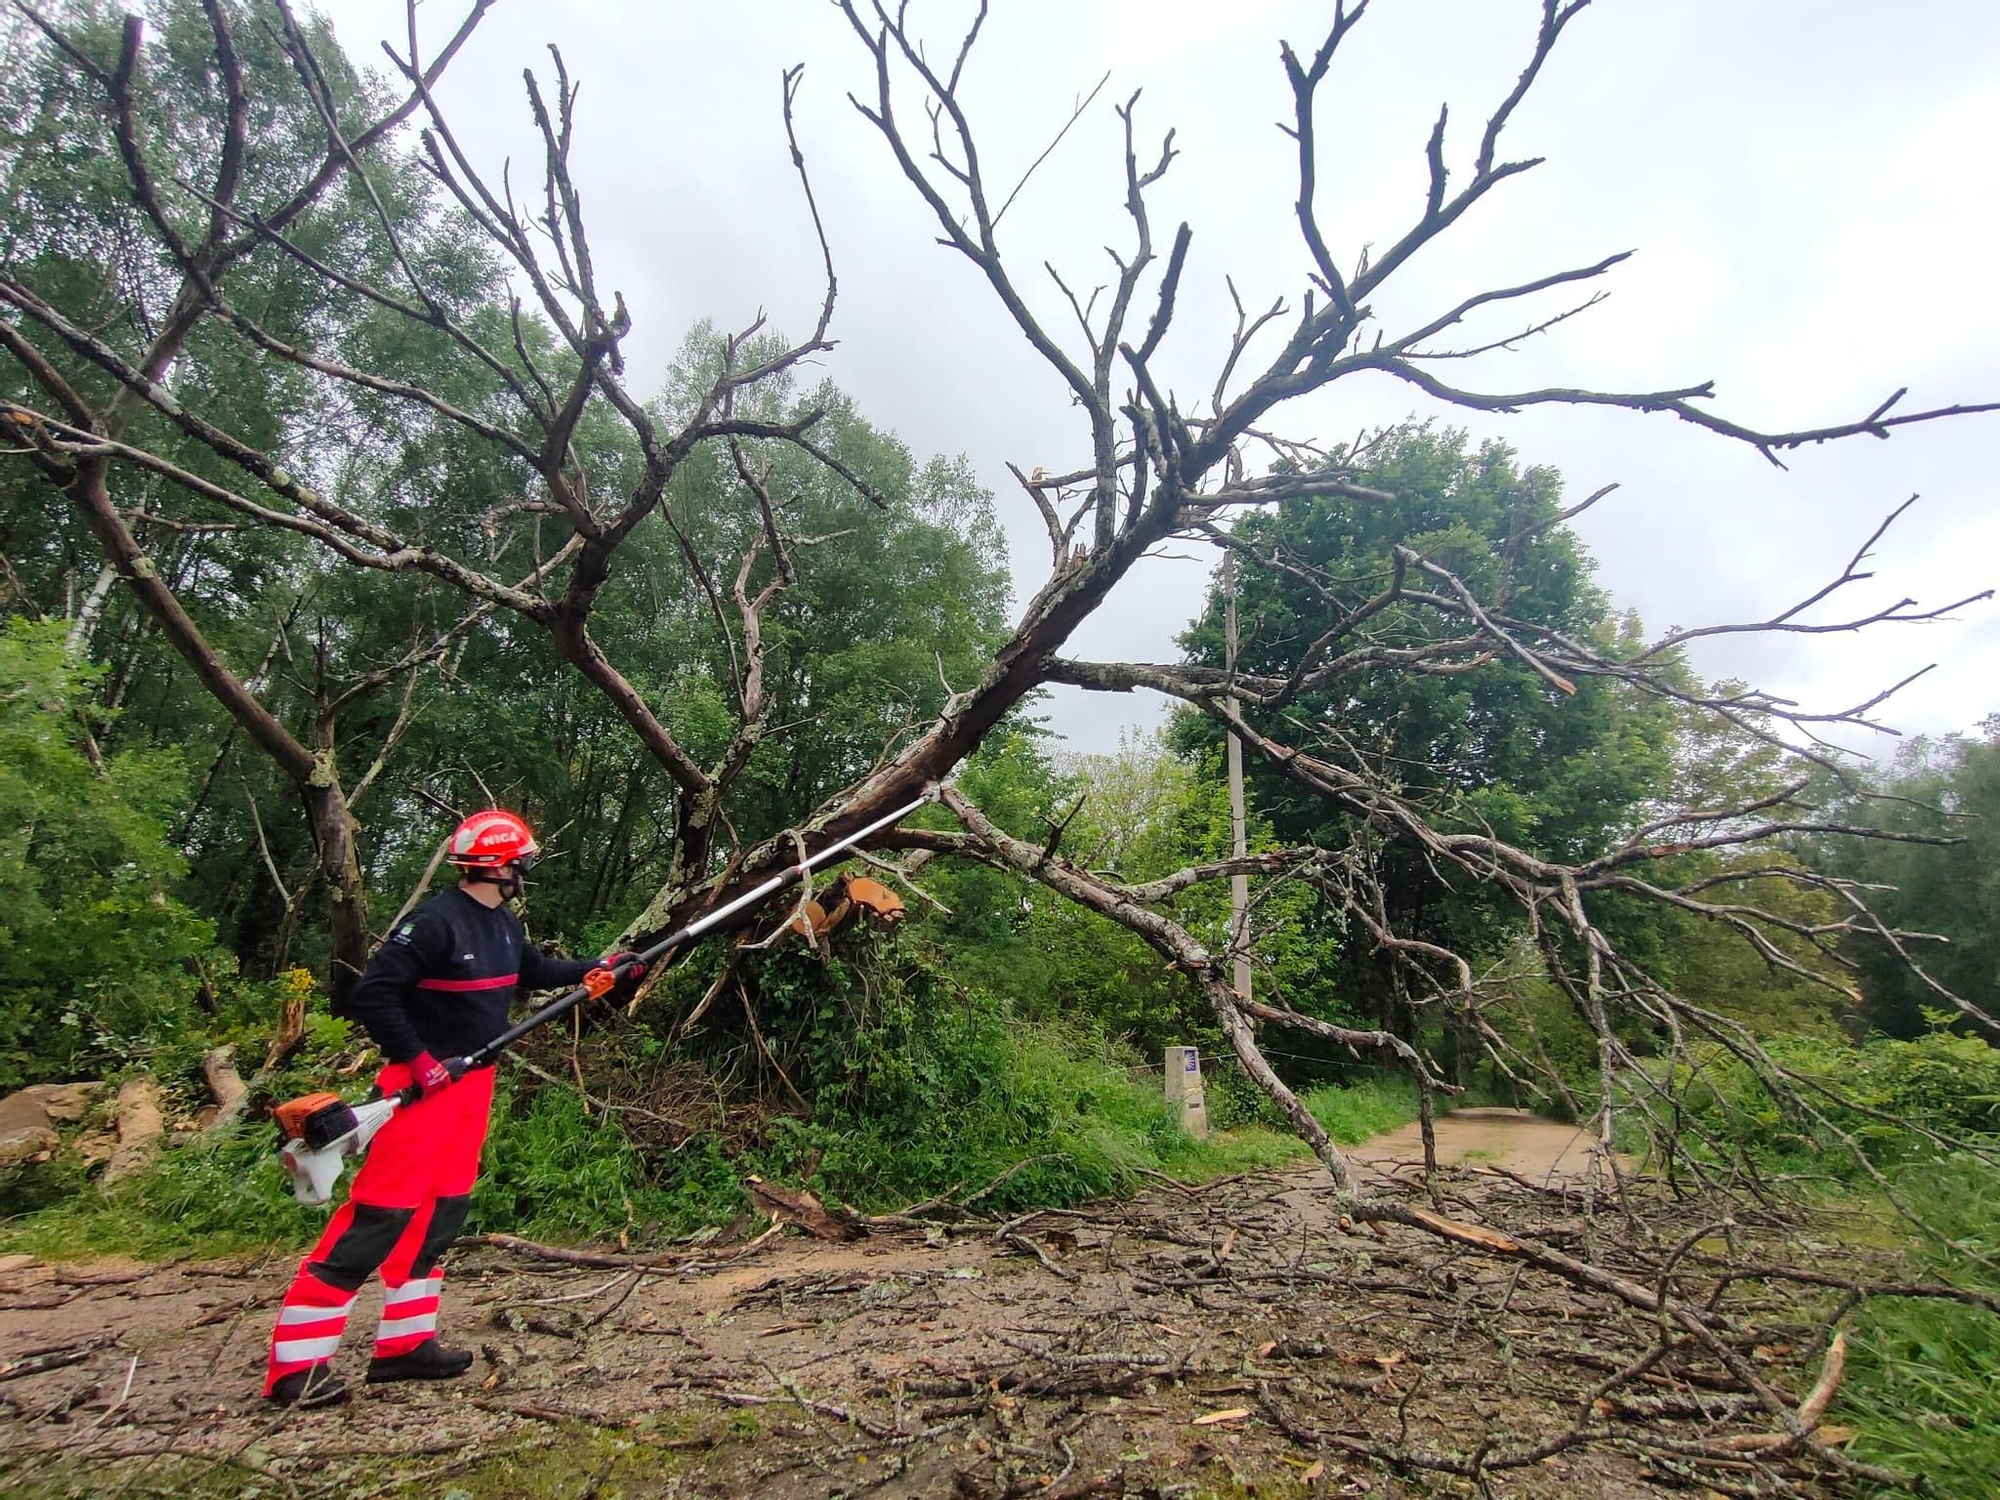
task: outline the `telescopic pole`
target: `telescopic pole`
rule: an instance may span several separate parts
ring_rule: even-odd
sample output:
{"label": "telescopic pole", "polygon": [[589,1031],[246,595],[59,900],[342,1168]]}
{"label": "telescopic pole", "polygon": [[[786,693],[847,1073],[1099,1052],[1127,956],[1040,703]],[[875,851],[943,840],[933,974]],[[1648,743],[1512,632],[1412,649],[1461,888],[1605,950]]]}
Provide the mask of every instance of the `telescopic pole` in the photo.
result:
{"label": "telescopic pole", "polygon": [[[782,871],[746,893],[688,923],[637,955],[636,962],[651,966],[670,951],[692,941],[738,913],[756,905],[788,885],[801,881],[815,868],[897,822],[936,797],[935,786],[911,802]],[[450,1060],[445,1064],[455,1078],[472,1069],[490,1064],[498,1055],[530,1032],[566,1013],[589,997],[590,991],[580,985],[542,1007],[468,1056]],[[628,959],[612,971],[618,975],[635,960]]]}

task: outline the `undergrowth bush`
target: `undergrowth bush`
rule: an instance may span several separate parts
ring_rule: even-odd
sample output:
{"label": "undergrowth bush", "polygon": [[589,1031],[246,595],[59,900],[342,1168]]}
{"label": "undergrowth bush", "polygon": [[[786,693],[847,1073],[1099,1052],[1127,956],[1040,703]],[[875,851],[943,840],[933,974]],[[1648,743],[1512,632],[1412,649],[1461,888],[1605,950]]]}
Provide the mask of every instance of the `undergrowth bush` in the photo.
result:
{"label": "undergrowth bush", "polygon": [[[230,1016],[210,1020],[209,1027],[165,1037],[135,1065],[106,1077],[77,1133],[52,1160],[0,1168],[0,1246],[66,1259],[90,1254],[171,1255],[230,1252],[290,1242],[325,1213],[294,1204],[276,1155],[276,1135],[263,1107],[272,1102],[334,1087],[358,1093],[359,1079],[342,1079],[338,1070],[354,1061],[357,1050],[349,1023],[318,1013],[308,1017],[305,1043],[288,1063],[258,1080],[251,1107],[234,1127],[212,1134],[192,1129],[199,1110],[211,1101],[200,1063],[210,1046],[237,1041],[244,1056],[261,1054],[268,1041],[268,1025],[230,1024]],[[159,1154],[129,1177],[108,1186],[94,1179],[79,1147],[88,1136],[103,1141],[114,1130],[113,1109],[117,1087],[125,1075],[151,1073],[160,1092],[163,1112],[172,1126]],[[295,987],[302,970],[271,988]]]}
{"label": "undergrowth bush", "polygon": [[237,991],[235,956],[217,944],[214,924],[176,896],[186,862],[166,833],[185,805],[188,781],[178,749],[131,749],[90,761],[79,713],[101,668],[78,663],[65,648],[65,621],[0,620],[0,937],[0,1093],[28,1082],[93,1076],[169,1046],[202,1029]]}
{"label": "undergrowth bush", "polygon": [[1290,1127],[1281,1111],[1257,1082],[1244,1071],[1232,1055],[1203,1055],[1202,1064],[1206,1114],[1212,1128],[1222,1130],[1265,1128],[1289,1133]]}
{"label": "undergrowth bush", "polygon": [[782,951],[761,966],[755,982],[765,1031],[814,1100],[810,1119],[775,1119],[759,1154],[767,1176],[799,1179],[841,1200],[872,1210],[985,1191],[978,1206],[999,1210],[1071,1203],[1129,1188],[1141,1169],[1177,1175],[1208,1175],[1297,1157],[1298,1144],[1254,1127],[1196,1144],[1169,1118],[1159,1081],[1134,1078],[1140,1056],[1088,1023],[1018,1020],[1009,1001],[984,988],[966,986],[923,944],[861,933],[843,939],[838,956],[822,959],[798,949]]}
{"label": "undergrowth bush", "polygon": [[[1834,1418],[1857,1427],[1853,1456],[1926,1478],[1924,1490],[1881,1490],[1881,1495],[1981,1495],[1995,1493],[1995,1433],[2000,1431],[2000,1315],[1954,1302],[1878,1297],[1857,1313],[1850,1334],[1849,1374]],[[1944,1237],[1910,1239],[1910,1253],[1925,1280],[1943,1280],[2000,1299],[2000,1167],[1963,1152],[1902,1167],[1891,1175],[1899,1195]],[[1883,1205],[1876,1208],[1884,1233],[1910,1228]]]}
{"label": "undergrowth bush", "polygon": [[672,1237],[731,1218],[745,1206],[736,1170],[712,1136],[698,1136],[680,1150],[642,1155],[611,1115],[592,1111],[572,1088],[546,1085],[527,1088],[510,1079],[498,1088],[481,1176],[473,1197],[470,1228],[513,1233],[544,1240],[605,1239],[624,1231],[641,1240]]}
{"label": "undergrowth bush", "polygon": [[[1306,1148],[1223,1068],[1216,1071],[1211,1139],[1193,1141],[1168,1113],[1159,1077],[1132,1050],[1085,1023],[1021,1023],[1002,997],[959,984],[921,948],[865,936],[832,958],[780,952],[754,976],[766,1034],[814,1099],[809,1116],[706,1105],[707,1115],[651,1093],[708,1077],[697,1054],[661,1068],[663,1041],[644,1024],[599,1032],[587,1071],[593,1087],[639,1113],[607,1113],[567,1086],[541,1082],[503,1064],[471,1227],[557,1241],[613,1238],[651,1244],[734,1219],[750,1208],[740,1183],[747,1173],[808,1186],[829,1198],[874,1212],[943,1196],[992,1212],[1058,1206],[1135,1189],[1150,1172],[1187,1180],[1303,1160]],[[134,1178],[102,1193],[69,1157],[38,1170],[37,1190],[0,1201],[0,1244],[48,1255],[195,1253],[310,1241],[324,1214],[291,1203],[268,1125],[255,1109],[234,1131],[170,1147]],[[305,1048],[259,1090],[270,1101],[330,1086],[358,1094],[367,1078],[362,1039],[343,1023],[312,1016]],[[1416,1118],[1415,1086],[1402,1075],[1364,1074],[1352,1086],[1315,1089],[1308,1103],[1344,1144]],[[188,1118],[202,1101],[200,1046],[226,1035],[218,1029],[155,1058],[170,1114]],[[643,1122],[683,1116],[709,1129],[659,1131]],[[721,1053],[742,1041],[725,1033],[699,1044]]]}
{"label": "undergrowth bush", "polygon": [[[698,1133],[674,1148],[636,1144],[616,1117],[590,1108],[575,1090],[503,1072],[469,1227],[555,1241],[604,1240],[624,1232],[633,1244],[655,1243],[733,1219],[750,1207],[739,1183],[749,1173],[797,1183],[865,1210],[893,1208],[935,1196],[966,1197],[997,1183],[975,1205],[983,1211],[1058,1206],[1137,1187],[1149,1171],[1189,1180],[1300,1160],[1305,1150],[1295,1138],[1253,1126],[1194,1142],[1169,1118],[1157,1078],[1135,1080],[1131,1056],[1085,1029],[1010,1026],[999,1003],[972,995],[962,1009],[916,1024],[903,1065],[829,1094],[811,1119],[775,1116],[747,1139]],[[327,1212],[292,1203],[267,1121],[250,1121],[218,1137],[170,1146],[142,1171],[108,1190],[97,1189],[70,1156],[36,1169],[45,1190],[31,1200],[17,1193],[0,1228],[0,1248],[64,1259],[111,1253],[150,1257],[303,1247],[317,1235]],[[275,1098],[326,1085],[333,1058],[313,1052],[276,1079]]]}
{"label": "undergrowth bush", "polygon": [[1303,1148],[1293,1139],[1254,1127],[1196,1143],[1170,1117],[1157,1079],[1134,1078],[1135,1057],[1088,1030],[1055,1025],[1009,1026],[998,1002],[969,994],[962,1010],[923,1027],[906,1054],[924,1086],[895,1092],[900,1107],[878,1109],[874,1089],[857,1089],[820,1105],[811,1120],[777,1120],[765,1157],[772,1176],[791,1176],[817,1155],[813,1186],[860,1207],[882,1210],[937,1196],[963,1197],[984,1192],[977,1206],[1002,1211],[1036,1206],[1059,1206],[1128,1189],[1144,1170],[1191,1178],[1296,1160]]}
{"label": "undergrowth bush", "polygon": [[[1939,1029],[1909,1042],[1876,1036],[1858,1046],[1817,1037],[1794,1037],[1766,1043],[1772,1058],[1795,1078],[1798,1093],[1880,1165],[1925,1159],[1939,1150],[1925,1130],[1950,1139],[2000,1134],[2000,1050],[1978,1039]],[[1698,1077],[1684,1071],[1674,1081],[1709,1137],[1771,1169],[1809,1169],[1851,1179],[1863,1173],[1853,1150],[1790,1103],[1774,1097],[1744,1064],[1718,1051],[1701,1059]]]}
{"label": "undergrowth bush", "polygon": [[[1767,1049],[1832,1123],[1866,1151],[1887,1184],[1887,1191],[1838,1138],[1773,1100],[1746,1068],[1732,1059],[1711,1059],[1702,1079],[1678,1078],[1699,1124],[1723,1147],[1770,1173],[1796,1172],[1815,1180],[1812,1200],[1844,1241],[1899,1248],[1908,1265],[1883,1272],[1884,1279],[1948,1283],[2000,1300],[2000,1049],[1941,1028],[1909,1042],[1876,1036],[1857,1046],[1830,1039],[1795,1037],[1767,1042]],[[1855,1427],[1852,1456],[1917,1477],[1918,1487],[1857,1491],[1884,1496],[1966,1496],[1994,1494],[1994,1432],[2000,1429],[2000,1315],[1952,1301],[1877,1296],[1850,1318],[1848,1372],[1831,1419]],[[1853,1102],[1837,1105],[1823,1089]]]}
{"label": "undergrowth bush", "polygon": [[103,1189],[87,1183],[74,1163],[52,1163],[72,1182],[74,1191],[0,1226],[0,1246],[57,1260],[121,1254],[146,1259],[221,1254],[307,1244],[324,1224],[328,1211],[294,1203],[276,1158],[271,1130],[266,1126],[238,1128],[214,1138],[197,1139],[166,1149],[133,1175]]}

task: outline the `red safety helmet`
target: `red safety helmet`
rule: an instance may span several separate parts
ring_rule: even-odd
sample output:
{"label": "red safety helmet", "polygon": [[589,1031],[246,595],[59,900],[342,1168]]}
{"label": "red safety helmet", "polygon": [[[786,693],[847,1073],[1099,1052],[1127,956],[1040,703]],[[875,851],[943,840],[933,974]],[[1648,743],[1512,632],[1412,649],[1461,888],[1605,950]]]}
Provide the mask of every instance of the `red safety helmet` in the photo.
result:
{"label": "red safety helmet", "polygon": [[497,870],[513,864],[526,862],[539,852],[533,833],[524,820],[512,813],[496,808],[473,813],[459,824],[448,842],[446,858],[454,866],[468,870]]}

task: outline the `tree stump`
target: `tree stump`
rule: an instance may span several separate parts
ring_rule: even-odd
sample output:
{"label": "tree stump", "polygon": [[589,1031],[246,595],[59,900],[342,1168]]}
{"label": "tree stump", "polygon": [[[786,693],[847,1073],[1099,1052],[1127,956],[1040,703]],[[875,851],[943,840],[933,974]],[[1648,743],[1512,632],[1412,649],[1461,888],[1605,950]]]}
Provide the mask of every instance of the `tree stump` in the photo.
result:
{"label": "tree stump", "polygon": [[281,1065],[295,1053],[305,1040],[306,996],[301,993],[287,995],[281,1004],[279,1023],[260,1073],[268,1073]]}

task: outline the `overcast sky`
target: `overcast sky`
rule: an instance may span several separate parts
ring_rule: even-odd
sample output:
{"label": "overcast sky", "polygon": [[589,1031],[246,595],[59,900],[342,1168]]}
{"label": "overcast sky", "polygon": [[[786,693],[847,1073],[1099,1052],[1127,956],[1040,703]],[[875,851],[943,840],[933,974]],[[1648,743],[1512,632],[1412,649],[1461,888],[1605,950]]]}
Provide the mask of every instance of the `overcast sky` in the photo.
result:
{"label": "overcast sky", "polygon": [[[1985,0],[1601,0],[1574,23],[1503,141],[1503,154],[1549,160],[1497,192],[1401,273],[1375,304],[1392,333],[1479,291],[1638,249],[1609,279],[1610,301],[1548,335],[1454,373],[1486,390],[1560,384],[1651,389],[1716,380],[1718,412],[1777,431],[1858,418],[1904,384],[1907,409],[2000,398],[2000,7]],[[870,59],[824,0],[500,0],[440,92],[461,136],[489,166],[512,154],[518,186],[537,160],[519,75],[557,41],[581,85],[576,156],[601,284],[622,289],[635,319],[627,365],[644,388],[696,318],[738,327],[761,310],[796,334],[817,316],[820,262],[786,156],[779,105],[781,69],[806,63],[798,120],[841,279],[828,373],[919,454],[965,452],[998,498],[1012,548],[1017,603],[1043,580],[1047,539],[1003,465],[1069,470],[1088,460],[1087,434],[1061,383],[1026,347],[967,263],[934,243],[936,227],[846,93],[872,89]],[[1195,232],[1177,323],[1159,359],[1184,396],[1209,389],[1232,322],[1225,273],[1253,306],[1299,298],[1308,262],[1291,216],[1295,156],[1273,123],[1291,111],[1276,45],[1317,46],[1331,6],[1274,0],[996,0],[963,90],[990,177],[1004,194],[1104,73],[1111,82],[1003,221],[1003,249],[1053,332],[1067,325],[1043,259],[1085,287],[1105,278],[1104,244],[1127,244],[1114,100],[1139,89],[1143,138],[1176,126],[1180,155],[1154,203],[1161,244],[1184,217]],[[1577,522],[1613,598],[1661,628],[1766,617],[1827,581],[1892,506],[1923,495],[1873,557],[1878,577],[1814,619],[1846,618],[1912,596],[1933,605],[2000,583],[2000,508],[1993,501],[2000,414],[1806,450],[1778,471],[1756,453],[1664,416],[1552,408],[1510,418],[1437,412],[1400,383],[1365,376],[1299,405],[1283,429],[1331,441],[1376,424],[1435,413],[1563,471],[1573,498],[1614,480],[1623,488]],[[1398,238],[1422,206],[1425,136],[1441,102],[1453,110],[1446,157],[1462,181],[1484,120],[1526,61],[1539,7],[1531,0],[1376,0],[1323,88],[1321,218],[1339,263]],[[1695,661],[1819,708],[1846,707],[1925,663],[1941,665],[1882,712],[1904,731],[1964,730],[2000,707],[2000,610],[1984,603],[1947,625],[1711,643]],[[1144,563],[1072,642],[1072,655],[1169,660],[1213,559]],[[1122,724],[1158,722],[1158,700],[1062,692],[1049,717],[1079,749],[1109,748]],[[380,62],[379,39],[403,37],[402,0],[320,0],[352,56]],[[939,51],[953,48],[971,5],[916,0],[909,9]],[[420,13],[432,46],[454,27],[464,7],[426,0]]]}

